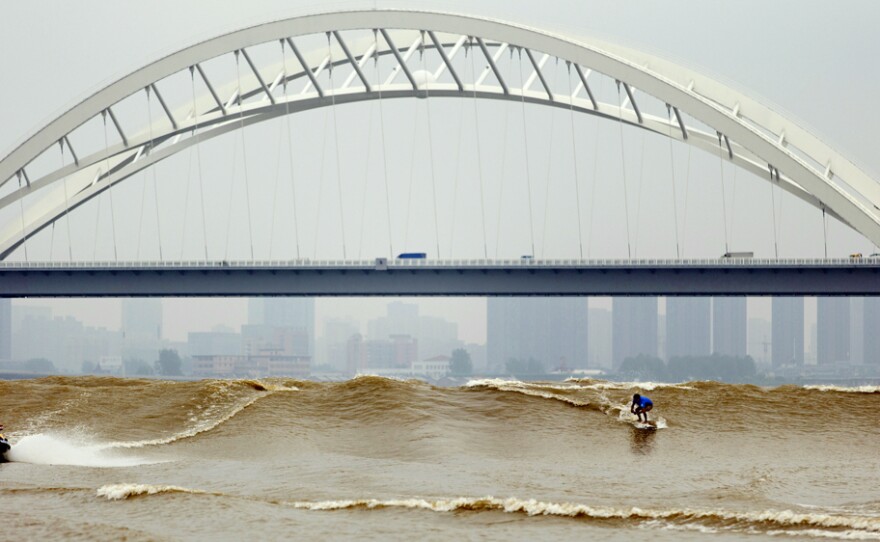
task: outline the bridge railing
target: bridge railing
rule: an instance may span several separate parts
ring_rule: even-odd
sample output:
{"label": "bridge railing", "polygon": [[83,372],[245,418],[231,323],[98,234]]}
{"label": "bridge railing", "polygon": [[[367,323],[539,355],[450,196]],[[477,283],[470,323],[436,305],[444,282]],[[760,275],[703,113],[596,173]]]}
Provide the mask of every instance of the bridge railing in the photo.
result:
{"label": "bridge railing", "polygon": [[648,267],[778,267],[797,266],[801,267],[820,266],[880,266],[880,257],[861,258],[805,258],[783,259],[748,258],[658,259],[445,259],[379,259],[341,260],[329,259],[257,260],[253,261],[237,260],[100,261],[44,262],[0,261],[0,269],[52,270],[63,269],[213,269],[218,268],[241,269],[289,269],[293,268],[312,269],[358,269],[463,268],[570,268],[623,267],[631,268]]}

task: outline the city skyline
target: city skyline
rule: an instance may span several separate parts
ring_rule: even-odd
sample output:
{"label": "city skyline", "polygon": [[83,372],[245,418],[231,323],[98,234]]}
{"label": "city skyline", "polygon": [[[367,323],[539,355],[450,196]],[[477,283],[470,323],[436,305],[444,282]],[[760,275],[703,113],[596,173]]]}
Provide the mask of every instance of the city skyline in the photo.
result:
{"label": "city skyline", "polygon": [[[640,21],[653,20],[676,22],[669,6],[639,6],[610,2],[594,2],[585,18],[584,6],[565,6],[547,13],[529,2],[492,1],[474,5],[462,1],[424,2],[425,9],[461,11],[491,16],[503,12],[507,18],[564,30],[576,29],[575,35],[589,35],[643,49],[713,74],[739,88],[745,88],[768,103],[785,104],[785,109],[804,120],[869,171],[880,172],[880,162],[862,126],[872,126],[879,112],[859,107],[880,85],[876,74],[859,72],[857,80],[851,77],[853,64],[870,55],[863,45],[872,31],[868,23],[875,8],[870,2],[847,2],[847,9],[834,10],[822,2],[798,2],[798,23],[805,28],[824,29],[829,20],[846,26],[847,32],[833,40],[827,32],[817,31],[813,40],[806,32],[763,33],[743,43],[728,39],[735,24],[721,24],[715,10],[700,2],[680,1],[675,6],[705,20],[707,26],[696,28],[697,37],[686,38]],[[75,66],[43,56],[42,61],[57,63],[49,69],[34,73],[28,83],[4,86],[0,109],[6,128],[0,136],[0,149],[9,149],[20,135],[32,131],[52,111],[60,110],[100,84],[149,61],[166,52],[228,29],[244,26],[248,23],[217,9],[168,23],[166,32],[149,32],[140,27],[117,30],[134,45],[135,57],[114,48],[97,48],[80,26],[66,24],[67,18],[81,16],[72,6],[31,3],[14,5],[8,21],[27,18],[40,21],[44,29],[62,38],[73,56],[92,60]],[[247,319],[244,299],[166,299],[163,334],[175,340],[184,340],[188,332],[209,330],[217,324],[236,328]],[[422,313],[457,321],[461,338],[467,342],[485,342],[485,300],[420,299]],[[55,315],[73,315],[91,327],[119,328],[119,300],[18,300],[14,303],[52,304]],[[367,319],[382,313],[384,300],[341,299],[320,299],[316,304],[316,325],[320,327],[325,317]],[[30,60],[27,50],[39,50],[42,32],[32,33],[20,25],[6,25],[2,42],[24,52],[1,59],[6,72],[21,72]],[[253,22],[280,18],[321,10],[319,2],[269,2],[254,8]],[[775,13],[788,13],[790,2],[751,2],[748,9],[724,8],[725,18],[742,21],[750,9],[773,19]],[[834,80],[849,80],[854,99],[841,104],[842,112],[814,106],[838,98]],[[161,10],[135,5],[124,7],[108,2],[102,4],[102,13],[142,11],[137,20],[148,20]],[[770,318],[770,299],[748,299],[750,317]],[[785,69],[771,72],[755,68],[768,54],[783,57]],[[829,230],[829,239],[837,253],[850,253],[847,238],[833,228]],[[800,232],[790,206],[778,227],[781,232]],[[814,300],[805,304],[805,332],[816,321]],[[70,94],[55,92],[49,83],[60,71]],[[405,7],[405,2],[362,2],[361,7]],[[816,81],[814,60],[821,62],[831,75]],[[828,51],[837,51],[840,62],[828,63]],[[610,302],[590,301],[590,307],[610,308]],[[692,40],[702,36],[703,47],[692,47]],[[190,11],[198,8],[187,5],[174,8]],[[738,229],[730,233],[735,244]],[[862,119],[854,126],[848,119]]]}

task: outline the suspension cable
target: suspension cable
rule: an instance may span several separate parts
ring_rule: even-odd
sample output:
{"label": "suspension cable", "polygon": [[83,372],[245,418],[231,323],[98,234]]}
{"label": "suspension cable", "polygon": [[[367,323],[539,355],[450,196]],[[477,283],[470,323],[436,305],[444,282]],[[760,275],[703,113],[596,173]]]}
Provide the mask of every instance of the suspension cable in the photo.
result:
{"label": "suspension cable", "polygon": [[640,221],[641,199],[643,191],[644,171],[644,157],[646,149],[646,143],[647,135],[644,131],[641,135],[641,144],[639,174],[639,178],[637,191],[636,212],[636,217],[634,243],[634,255],[638,258],[639,239],[640,227]]}
{"label": "suspension cable", "polygon": [[194,121],[193,136],[197,139],[195,144],[198,174],[200,199],[203,230],[203,235],[205,262],[208,262],[208,247],[207,238],[206,217],[204,199],[204,192],[202,170],[201,155],[200,151],[201,133],[199,129],[194,78],[194,67],[191,65],[190,70],[193,107],[192,114]]}
{"label": "suspension cable", "polygon": [[458,189],[461,171],[461,149],[463,144],[464,132],[464,124],[463,120],[465,104],[465,100],[462,99],[459,107],[458,124],[458,138],[456,142],[455,170],[454,177],[452,210],[450,224],[450,255],[454,255],[455,226],[456,226],[455,214],[457,207],[457,203]]}
{"label": "suspension cable", "polygon": [[381,142],[383,165],[383,172],[385,191],[386,207],[389,247],[389,258],[394,256],[393,243],[390,204],[390,195],[388,179],[387,154],[385,140],[384,114],[382,96],[382,92],[381,71],[379,66],[378,29],[373,29],[374,43],[375,53],[373,58],[377,81],[376,86],[378,94]]}
{"label": "suspension cable", "polygon": [[104,128],[105,150],[105,163],[106,175],[108,179],[108,190],[110,202],[111,223],[113,239],[114,261],[118,261],[117,245],[117,241],[115,225],[115,217],[113,197],[113,184],[109,182],[110,171],[109,160],[109,144],[107,132],[106,115],[103,119]]}
{"label": "suspension cable", "polygon": [[[20,214],[21,226],[21,232],[23,239],[23,246],[25,257],[25,261],[28,262],[29,260],[27,248],[27,237],[25,229],[25,225],[23,207],[23,197],[20,197],[19,200]],[[20,172],[17,176],[18,188],[20,190],[22,190],[22,176]],[[63,146],[62,148],[62,154],[63,152]]]}
{"label": "suspension cable", "polygon": [[[57,220],[53,220],[52,225],[50,237],[50,248],[48,261],[53,261],[54,255],[54,244],[56,224]],[[63,140],[59,140],[59,144],[61,157],[61,169],[64,170],[64,159]],[[22,208],[22,222],[23,220],[23,206]],[[20,206],[24,204],[21,202]],[[27,261],[27,255],[26,258]]]}
{"label": "suspension cable", "polygon": [[[286,124],[281,120],[278,127],[277,149],[275,165],[275,171],[273,185],[272,210],[270,226],[269,247],[269,260],[273,258],[274,237],[277,207],[278,205],[278,188],[280,176],[282,143],[285,138],[281,138],[281,134]],[[285,112],[289,114],[289,110],[286,100],[286,61],[284,58],[284,40],[280,40],[282,56],[282,83],[284,88]]]}
{"label": "suspension cable", "polygon": [[519,64],[520,85],[521,103],[521,109],[523,126],[524,146],[525,144],[524,152],[527,186],[527,194],[529,214],[530,233],[531,243],[531,255],[535,255],[534,229],[532,205],[532,194],[530,178],[529,156],[528,137],[528,132],[526,120],[524,100],[524,80],[522,68],[522,48],[518,48]]}
{"label": "suspension cable", "polygon": [[676,248],[676,258],[681,258],[679,236],[679,229],[677,209],[677,193],[675,180],[675,161],[673,145],[672,126],[672,117],[671,106],[667,104],[668,127],[669,131],[668,135],[670,156],[672,191],[672,196],[675,240]]}
{"label": "suspension cable", "polygon": [[[291,118],[289,104],[290,102],[287,91],[288,79],[286,67],[286,57],[284,40],[280,40],[281,42],[283,65],[283,89],[285,104],[285,117],[287,132],[288,150],[291,186],[292,192],[292,206],[294,223],[296,250],[297,259],[301,258],[300,248],[299,225],[298,218],[297,205],[296,186],[294,168],[293,147],[291,127]],[[306,66],[301,66],[305,69],[311,69]]]}
{"label": "suspension cable", "polygon": [[236,174],[237,161],[239,138],[233,138],[232,143],[233,147],[232,152],[231,176],[230,183],[229,200],[226,217],[226,235],[224,253],[224,260],[228,261],[229,257],[229,242],[231,231],[232,217],[232,213],[234,197],[234,190]]}
{"label": "suspension cable", "polygon": [[335,101],[336,91],[335,84],[333,78],[333,63],[331,42],[330,38],[331,34],[327,33],[329,63],[328,63],[331,92],[331,98],[334,132],[337,181],[339,211],[342,237],[343,259],[347,259],[346,242],[346,234],[344,220],[343,201],[342,178],[339,144],[339,138],[337,120],[336,99]]}
{"label": "suspension cable", "polygon": [[101,211],[101,198],[97,196],[97,209],[95,217],[95,224],[93,240],[93,248],[92,261],[97,261],[96,254],[100,221]]}
{"label": "suspension cable", "polygon": [[424,30],[421,35],[420,54],[425,75],[425,98],[427,121],[429,156],[430,165],[434,221],[435,225],[435,234],[437,253],[437,257],[440,258],[439,223],[438,219],[435,172],[435,168],[433,152],[432,135],[430,100],[428,73],[426,66],[426,56],[424,53]]}
{"label": "suspension cable", "polygon": [[247,211],[248,229],[250,245],[251,261],[255,260],[254,252],[251,210],[248,169],[247,162],[247,150],[244,132],[243,109],[243,101],[240,70],[240,51],[236,50],[235,55],[238,90],[238,104],[241,142],[242,146],[242,162],[244,178]]}
{"label": "suspension cable", "polygon": [[773,181],[774,179],[774,170],[773,166],[768,166],[770,174],[770,186],[771,204],[774,238],[774,250],[775,258],[779,258],[778,245],[778,233],[776,215],[775,193]]}
{"label": "suspension cable", "polygon": [[547,171],[545,181],[545,196],[543,214],[543,219],[541,239],[541,248],[540,255],[543,259],[546,249],[546,237],[548,225],[549,214],[549,209],[550,189],[552,177],[553,153],[553,144],[555,128],[555,109],[549,112],[551,118],[548,143],[548,156]]}
{"label": "suspension cable", "polygon": [[[785,194],[780,186],[780,198],[778,218],[779,224],[779,236],[782,237],[783,227],[783,214],[785,198]],[[774,168],[775,172],[776,182],[778,186],[780,182],[780,175],[778,169]]]}
{"label": "suspension cable", "polygon": [[822,212],[823,232],[824,246],[824,256],[826,260],[828,257],[828,250],[827,227],[827,221],[826,210],[823,204],[821,208]]}
{"label": "suspension cable", "polygon": [[326,152],[327,140],[327,133],[329,129],[329,120],[330,112],[325,109],[324,116],[324,123],[322,133],[322,140],[318,192],[318,197],[316,211],[314,243],[313,248],[313,257],[317,259],[318,240],[321,218],[321,208],[324,188]]}
{"label": "suspension cable", "polygon": [[495,258],[497,259],[499,255],[500,239],[501,226],[502,220],[503,198],[505,183],[506,157],[507,153],[507,142],[509,118],[509,112],[510,108],[506,102],[504,105],[504,117],[502,131],[503,135],[502,142],[499,190],[495,251]]}
{"label": "suspension cable", "polygon": [[269,259],[271,260],[273,256],[274,236],[275,228],[276,214],[278,203],[278,189],[280,174],[281,162],[282,142],[284,138],[282,138],[282,132],[284,128],[284,123],[282,120],[278,125],[277,150],[276,154],[274,178],[273,185],[272,209],[270,225],[269,246]]}
{"label": "suspension cable", "polygon": [[477,101],[477,96],[475,70],[475,53],[473,49],[473,36],[468,37],[469,46],[465,51],[466,56],[470,51],[471,61],[471,67],[474,116],[478,165],[478,170],[480,193],[480,200],[483,236],[484,254],[484,258],[488,259],[486,219],[484,196],[484,183],[482,167],[482,159]]}
{"label": "suspension cable", "polygon": [[[160,262],[163,260],[161,226],[159,208],[159,201],[157,173],[158,164],[154,164],[150,169],[152,170],[152,175],[154,192],[155,210],[157,225],[158,246]],[[153,121],[151,110],[150,87],[148,86],[145,88],[147,100],[149,121],[150,143],[150,155],[152,155],[155,147],[155,143],[153,139],[153,131],[152,127]]]}
{"label": "suspension cable", "polygon": [[[48,261],[53,261],[54,255],[54,240],[55,236],[56,220],[53,220],[51,226],[50,241],[50,245],[49,256]],[[22,220],[23,218],[23,211],[22,213]]]}
{"label": "suspension cable", "polygon": [[733,186],[730,219],[730,241],[731,245],[736,246],[735,241],[736,213],[736,208],[737,176],[737,172],[738,168],[734,165],[732,168],[733,172]]}
{"label": "suspension cable", "polygon": [[581,200],[579,190],[578,161],[577,156],[576,131],[575,127],[573,106],[574,98],[572,94],[571,75],[571,62],[566,60],[567,72],[568,91],[570,106],[570,115],[571,137],[574,179],[578,228],[579,250],[580,259],[583,260],[584,256],[581,211]]}
{"label": "suspension cable", "polygon": [[364,227],[367,208],[367,196],[369,184],[369,172],[370,160],[372,152],[372,131],[374,111],[374,104],[371,102],[370,107],[367,131],[367,142],[366,157],[364,163],[364,182],[362,194],[361,220],[360,221],[358,247],[358,259],[361,259],[363,251],[363,242],[365,227]]}
{"label": "suspension cable", "polygon": [[415,167],[415,156],[417,147],[415,144],[419,124],[418,120],[419,112],[418,103],[415,101],[413,112],[413,131],[411,139],[412,146],[409,169],[409,180],[407,194],[407,198],[404,243],[404,250],[409,250],[409,231],[412,200],[413,187]]}
{"label": "suspension cable", "polygon": [[184,258],[184,251],[186,235],[186,228],[188,220],[188,203],[190,195],[193,160],[193,150],[190,146],[188,154],[186,185],[184,201],[184,212],[181,231],[180,244],[180,253],[179,258],[182,262]]}
{"label": "suspension cable", "polygon": [[[49,259],[47,259],[51,262],[54,256],[54,244],[55,232],[56,222],[54,219],[51,226],[50,243]],[[27,262],[27,256],[26,259]],[[23,217],[23,212],[22,215]]]}
{"label": "suspension cable", "polygon": [[[548,155],[547,172],[545,182],[545,196],[543,214],[543,219],[541,243],[541,258],[543,258],[546,250],[546,239],[547,227],[549,216],[549,202],[553,157],[553,143],[555,132],[555,109],[550,111],[550,134],[548,142]],[[556,87],[558,76],[558,69],[554,70],[553,86]],[[558,68],[558,58],[556,67]]]}
{"label": "suspension cable", "polygon": [[689,183],[691,168],[692,145],[688,145],[685,182],[685,196],[683,214],[683,219],[682,230],[684,237],[682,240],[682,248],[681,252],[683,257],[685,253],[685,242],[687,239],[686,235],[687,231],[688,208],[689,198]]}
{"label": "suspension cable", "polygon": [[624,202],[627,238],[628,258],[632,258],[630,227],[630,223],[628,207],[628,192],[626,178],[626,168],[625,151],[623,134],[622,111],[622,104],[620,88],[621,83],[618,79],[617,83],[618,105],[618,119],[621,148],[621,157],[622,173],[624,192]]}
{"label": "suspension cable", "polygon": [[[144,169],[141,177],[142,181],[142,193],[141,198],[138,225],[138,237],[136,253],[136,259],[140,260],[141,245],[144,215],[144,208],[146,200],[147,174],[147,169]],[[144,152],[146,155],[146,145],[145,143]]]}
{"label": "suspension cable", "polygon": [[96,254],[98,239],[101,209],[101,198],[96,198],[98,199],[97,206],[96,218],[95,223],[95,232],[93,240],[93,253],[92,260],[97,262]]}
{"label": "suspension cable", "polygon": [[[591,255],[594,226],[595,208],[595,197],[598,180],[598,170],[599,148],[600,139],[599,136],[599,130],[600,124],[598,115],[596,114],[594,132],[595,136],[594,147],[594,155],[590,201],[589,223],[587,255],[588,260]],[[601,78],[599,85],[599,94],[602,95],[605,84],[605,78]]]}
{"label": "suspension cable", "polygon": [[722,145],[722,135],[720,132],[716,132],[718,141],[719,159],[720,177],[722,204],[722,217],[724,226],[725,246],[725,254],[729,252],[729,247],[728,224],[726,206],[726,192],[724,178],[723,150]]}
{"label": "suspension cable", "polygon": [[[70,223],[70,213],[68,189],[68,175],[65,174],[63,183],[65,200],[65,220],[67,225],[68,235],[68,249],[69,261],[73,261],[72,252],[72,240],[73,238]],[[64,164],[64,149],[62,145],[61,149],[62,159],[62,167]],[[101,116],[106,116],[106,110],[104,110]],[[106,117],[105,121],[106,124]]]}

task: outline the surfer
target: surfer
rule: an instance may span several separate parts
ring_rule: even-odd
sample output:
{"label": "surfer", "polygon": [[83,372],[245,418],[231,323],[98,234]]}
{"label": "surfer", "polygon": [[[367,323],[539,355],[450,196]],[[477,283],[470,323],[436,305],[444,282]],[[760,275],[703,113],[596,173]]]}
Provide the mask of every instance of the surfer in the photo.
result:
{"label": "surfer", "polygon": [[639,394],[634,394],[631,407],[631,413],[636,414],[638,417],[639,421],[642,421],[642,414],[644,414],[644,422],[648,424],[648,417],[647,413],[653,408],[653,402],[647,397],[642,396]]}

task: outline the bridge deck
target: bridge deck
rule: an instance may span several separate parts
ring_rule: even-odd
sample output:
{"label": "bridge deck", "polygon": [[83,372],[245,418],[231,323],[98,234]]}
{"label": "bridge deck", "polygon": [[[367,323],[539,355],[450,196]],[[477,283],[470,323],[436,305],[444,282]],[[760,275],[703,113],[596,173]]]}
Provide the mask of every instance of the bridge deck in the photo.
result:
{"label": "bridge deck", "polygon": [[193,296],[489,296],[707,295],[880,295],[880,258],[820,260],[804,259],[778,260],[744,259],[652,260],[381,260],[220,261],[136,262],[80,262],[50,263],[0,262],[0,297]]}

